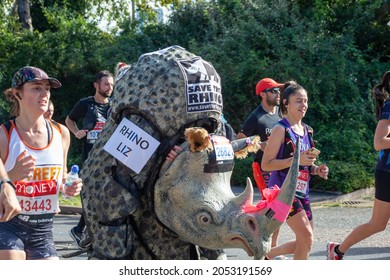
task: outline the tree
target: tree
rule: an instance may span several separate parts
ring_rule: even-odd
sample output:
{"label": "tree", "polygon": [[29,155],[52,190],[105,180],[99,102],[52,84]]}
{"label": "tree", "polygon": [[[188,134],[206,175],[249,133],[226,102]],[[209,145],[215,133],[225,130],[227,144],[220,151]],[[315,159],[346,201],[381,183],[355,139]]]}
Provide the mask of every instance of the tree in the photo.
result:
{"label": "tree", "polygon": [[17,11],[19,19],[22,25],[22,28],[26,29],[32,32],[33,30],[32,19],[30,13],[30,5],[29,0],[18,0],[16,1],[17,7]]}
{"label": "tree", "polygon": [[[53,27],[48,24],[46,17],[51,8],[62,8],[73,11],[73,13],[82,15],[91,20],[96,22],[107,21],[109,25],[114,22],[116,26],[123,26],[123,24],[130,24],[132,30],[135,30],[140,23],[153,22],[156,20],[156,13],[155,8],[160,6],[165,7],[176,7],[184,1],[176,0],[155,0],[151,1],[143,0],[129,0],[125,1],[121,0],[30,0],[15,0],[13,4],[13,10],[17,12],[18,18],[22,28],[33,31],[34,27],[41,32]],[[190,0],[186,0],[183,2],[190,2]]]}

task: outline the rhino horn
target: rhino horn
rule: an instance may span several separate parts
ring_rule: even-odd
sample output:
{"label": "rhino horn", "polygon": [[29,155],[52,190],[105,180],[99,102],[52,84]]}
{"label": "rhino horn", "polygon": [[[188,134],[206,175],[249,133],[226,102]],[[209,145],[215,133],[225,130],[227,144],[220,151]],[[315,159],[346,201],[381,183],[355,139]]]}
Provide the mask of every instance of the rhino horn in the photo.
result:
{"label": "rhino horn", "polygon": [[233,199],[233,203],[238,207],[242,207],[244,205],[248,204],[252,204],[253,200],[253,194],[254,196],[253,187],[251,181],[248,177],[247,179],[247,183],[244,192],[237,196]]}
{"label": "rhino horn", "polygon": [[[292,163],[288,173],[285,179],[280,191],[275,199],[287,205],[292,205],[295,194],[296,187],[298,178],[299,169],[300,151],[300,143],[298,138],[295,146],[295,150]],[[273,218],[267,226],[269,232],[273,232],[283,223]],[[287,218],[288,213],[286,213]]]}

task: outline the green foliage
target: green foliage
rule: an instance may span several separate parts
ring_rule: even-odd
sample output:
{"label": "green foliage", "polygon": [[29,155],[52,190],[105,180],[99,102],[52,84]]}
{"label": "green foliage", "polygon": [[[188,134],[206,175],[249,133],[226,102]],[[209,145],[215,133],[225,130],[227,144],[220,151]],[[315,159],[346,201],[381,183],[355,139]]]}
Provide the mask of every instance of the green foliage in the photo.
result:
{"label": "green foliage", "polygon": [[368,169],[362,165],[358,163],[354,163],[351,161],[347,162],[343,161],[328,161],[327,164],[330,171],[329,175],[328,180],[324,180],[317,176],[312,176],[311,187],[313,189],[327,191],[338,191],[342,193],[349,193],[357,190],[374,186],[374,179],[373,174],[374,164]]}
{"label": "green foliage", "polygon": [[252,166],[253,158],[249,156],[248,158],[235,160],[235,163],[232,175],[231,182],[232,185],[241,186],[246,186],[246,182],[247,178],[251,179],[253,185],[255,186],[255,182],[253,176],[252,170]]}
{"label": "green foliage", "polygon": [[361,52],[369,56],[382,55],[381,59],[388,61],[389,59],[388,55],[389,51],[390,40],[389,36],[383,36],[386,29],[388,30],[387,24],[390,19],[390,2],[386,0],[316,0],[314,6],[314,16],[317,20],[326,24],[326,28],[334,33],[341,34],[352,34]]}

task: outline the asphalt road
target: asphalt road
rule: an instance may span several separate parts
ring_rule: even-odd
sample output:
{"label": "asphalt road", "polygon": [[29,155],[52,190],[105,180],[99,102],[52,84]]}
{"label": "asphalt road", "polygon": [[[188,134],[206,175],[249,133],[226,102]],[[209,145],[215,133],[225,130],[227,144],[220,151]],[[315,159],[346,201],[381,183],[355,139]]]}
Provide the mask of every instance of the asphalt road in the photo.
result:
{"label": "asphalt road", "polygon": [[[312,195],[314,223],[315,225],[315,240],[309,260],[326,260],[325,252],[326,246],[328,240],[339,242],[356,226],[369,220],[372,212],[372,202],[365,200],[366,193],[360,193],[341,197],[334,194],[314,193]],[[368,238],[350,249],[345,257],[346,260],[390,260],[390,225],[386,230]],[[68,233],[68,232],[78,221],[79,215],[72,214],[68,215],[61,214],[55,217],[54,228],[54,237],[57,249],[61,259],[78,260],[87,260],[87,255],[83,254],[69,258],[63,258],[78,251]],[[240,249],[226,249],[228,260],[249,260],[253,259]],[[295,238],[294,234],[285,223],[281,228],[279,239],[279,244]],[[286,255],[291,259],[292,256]]]}

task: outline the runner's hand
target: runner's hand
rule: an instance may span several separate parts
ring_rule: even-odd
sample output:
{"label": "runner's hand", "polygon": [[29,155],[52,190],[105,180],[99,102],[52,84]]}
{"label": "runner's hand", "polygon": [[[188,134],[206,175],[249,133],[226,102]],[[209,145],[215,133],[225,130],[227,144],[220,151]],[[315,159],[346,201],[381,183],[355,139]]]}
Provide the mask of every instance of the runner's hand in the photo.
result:
{"label": "runner's hand", "polygon": [[19,213],[20,213],[21,209],[18,201],[16,195],[15,190],[7,183],[2,184],[2,189],[0,193],[0,222],[7,222]]}
{"label": "runner's hand", "polygon": [[26,150],[25,149],[16,159],[15,166],[8,173],[12,181],[17,181],[32,177],[33,175],[34,170],[35,166],[35,160],[36,160],[32,155],[28,155]]}

